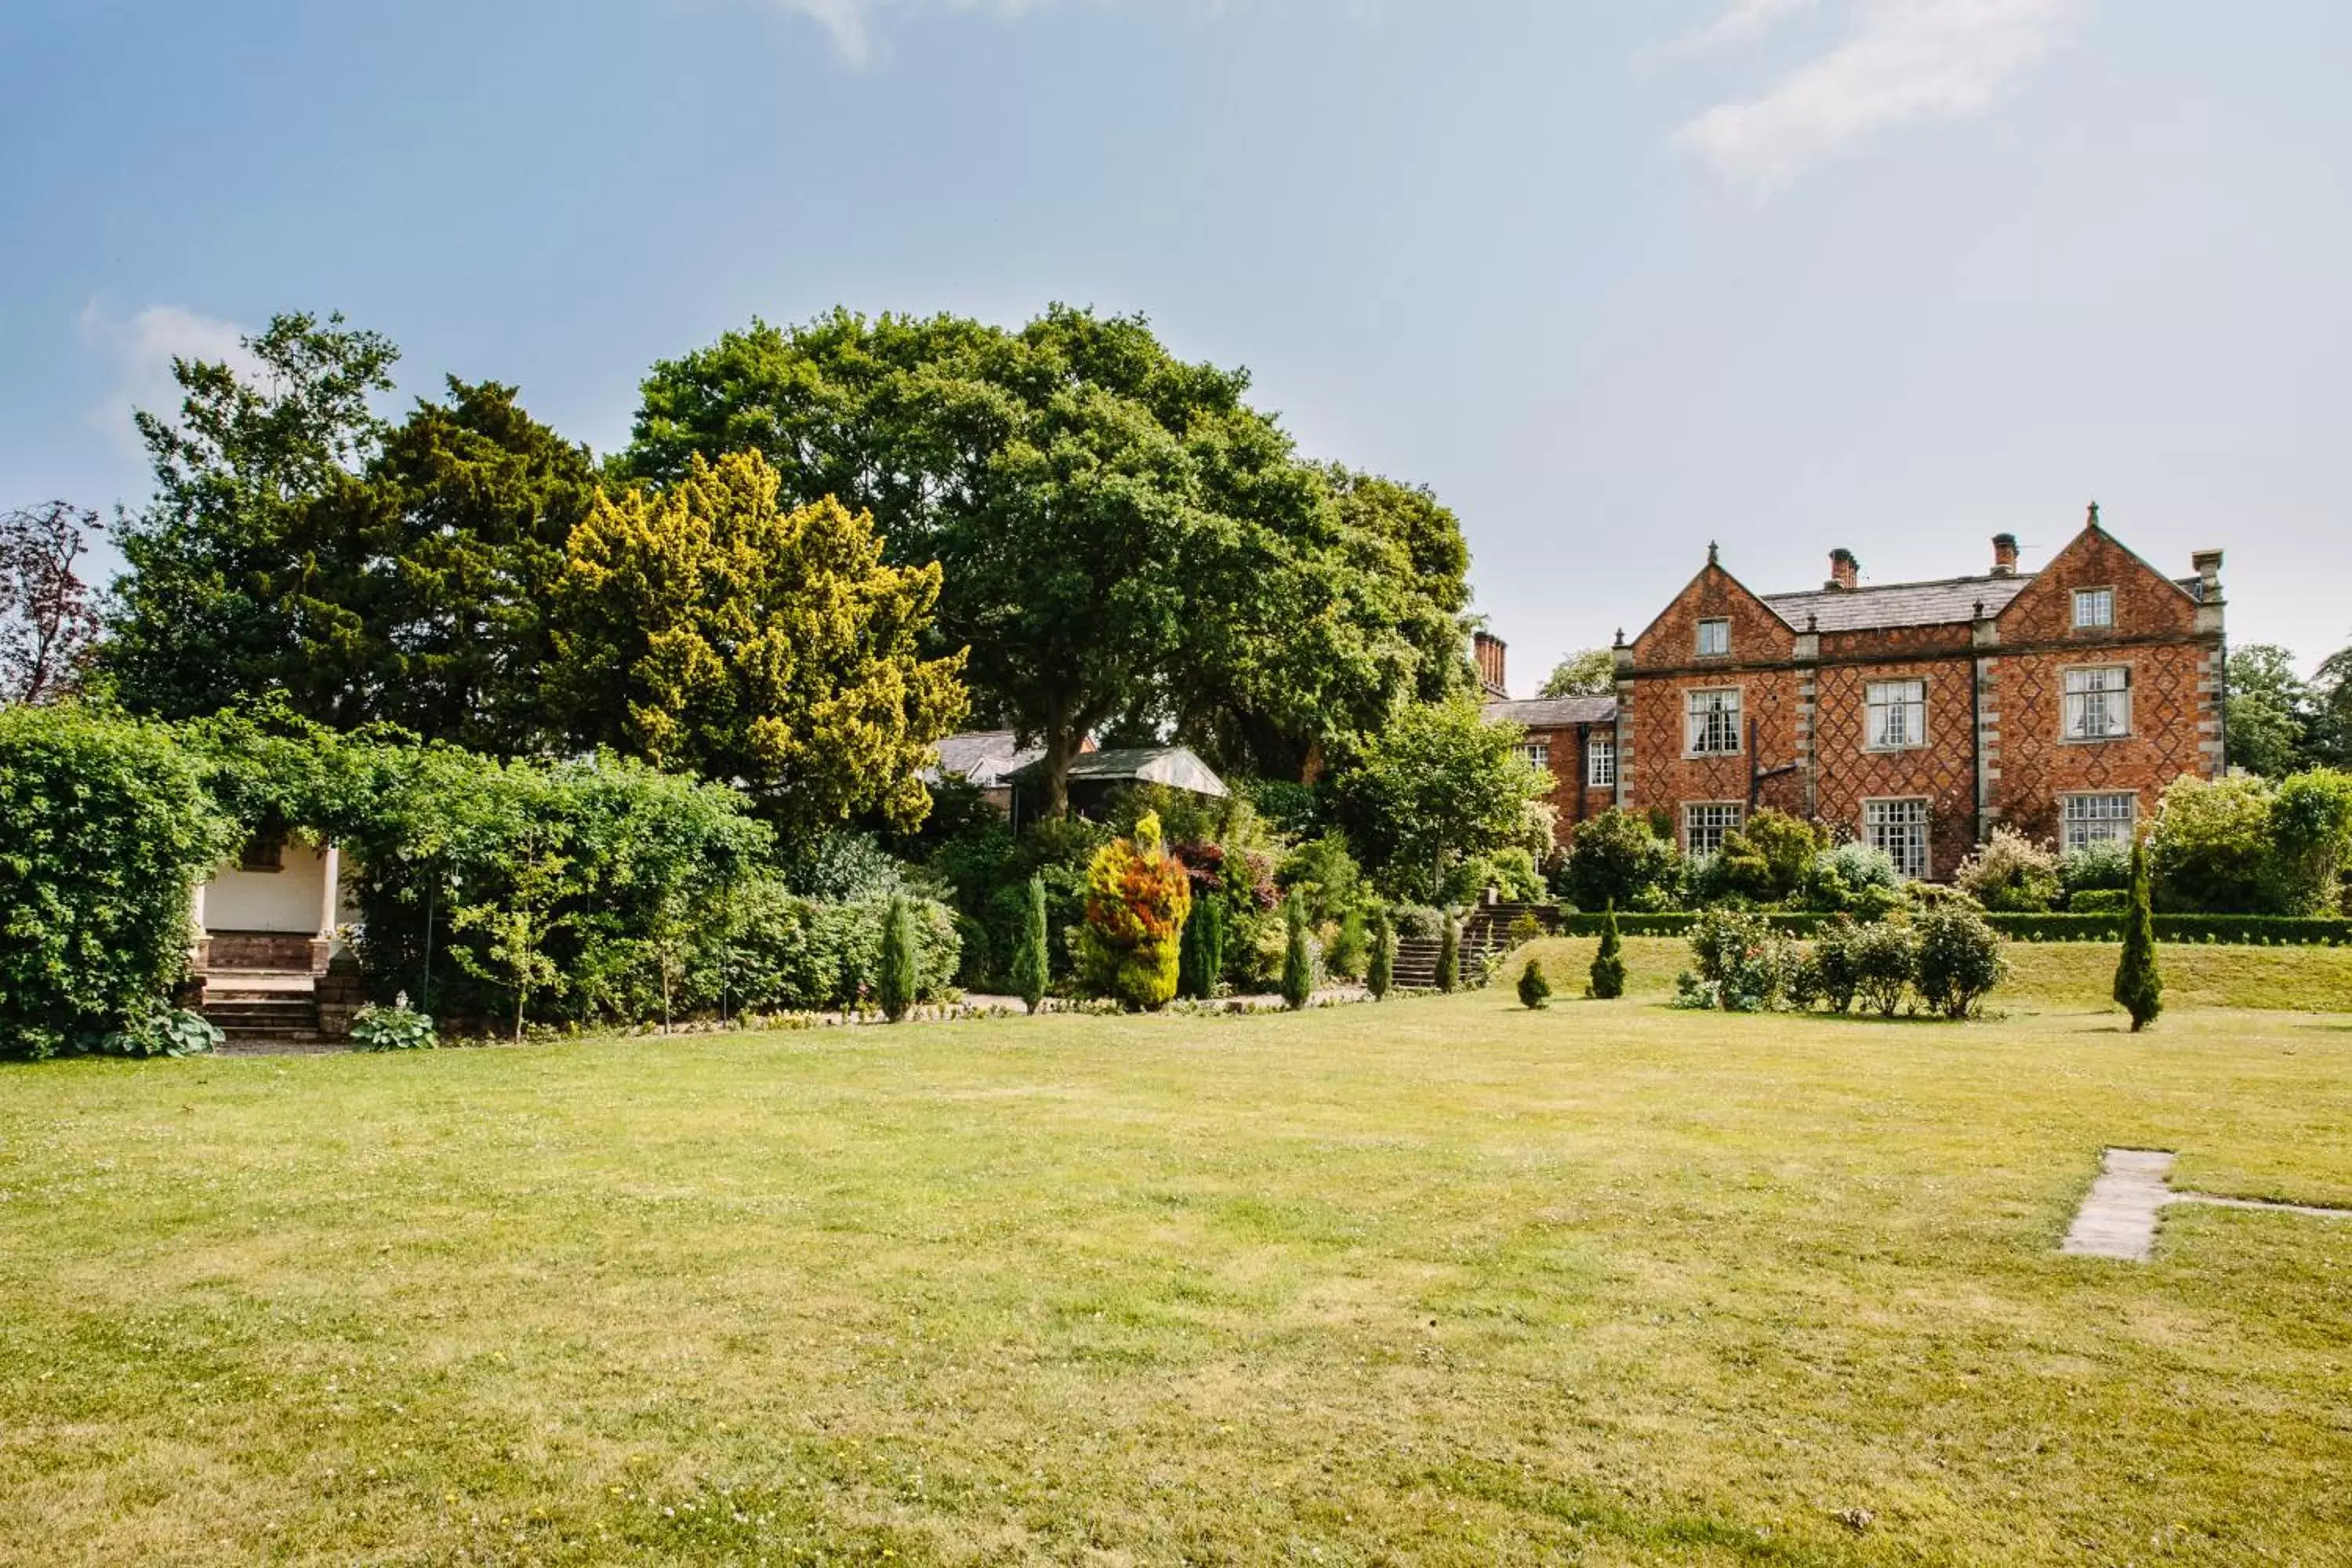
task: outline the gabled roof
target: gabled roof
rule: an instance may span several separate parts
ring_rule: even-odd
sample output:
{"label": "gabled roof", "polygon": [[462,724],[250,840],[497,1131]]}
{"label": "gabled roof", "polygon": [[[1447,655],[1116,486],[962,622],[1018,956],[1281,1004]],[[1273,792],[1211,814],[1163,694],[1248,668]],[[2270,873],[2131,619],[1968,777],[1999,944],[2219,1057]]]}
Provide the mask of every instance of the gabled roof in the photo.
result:
{"label": "gabled roof", "polygon": [[[1156,784],[1213,798],[1224,798],[1231,793],[1222,780],[1189,747],[1176,746],[1097,751],[1080,755],[1070,764],[1070,784]],[[1006,774],[1008,779],[1028,777],[1042,770],[1041,755]]]}
{"label": "gabled roof", "polygon": [[1043,748],[1020,748],[1013,730],[961,733],[942,740],[937,745],[940,760],[937,768],[924,772],[925,782],[937,782],[940,776],[961,777],[981,790],[1002,787],[1012,773],[1042,759]]}
{"label": "gabled roof", "polygon": [[1495,701],[1485,705],[1484,715],[1488,721],[1514,722],[1530,730],[1546,730],[1614,723],[1618,713],[1618,700],[1613,697],[1573,697],[1570,698]]}
{"label": "gabled roof", "polygon": [[1831,589],[1763,595],[1766,604],[1794,629],[1835,633],[1970,622],[1981,604],[1983,615],[1997,616],[2034,580],[2031,574],[1996,576],[1988,574],[1919,583],[1865,586],[1851,590]]}

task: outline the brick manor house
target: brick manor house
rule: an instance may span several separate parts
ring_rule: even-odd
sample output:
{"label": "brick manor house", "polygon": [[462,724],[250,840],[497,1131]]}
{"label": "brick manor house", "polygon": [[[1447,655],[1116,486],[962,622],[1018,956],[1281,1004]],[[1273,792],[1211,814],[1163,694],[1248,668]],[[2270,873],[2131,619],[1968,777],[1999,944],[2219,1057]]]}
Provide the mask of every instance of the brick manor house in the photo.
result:
{"label": "brick manor house", "polygon": [[2104,530],[2095,505],[2084,528],[2039,573],[2020,574],[2015,537],[1996,535],[1989,574],[1922,583],[1862,586],[1853,553],[1833,551],[1829,581],[1814,591],[1757,595],[1723,566],[1711,544],[1706,567],[1638,637],[1615,644],[1615,696],[1511,702],[1504,693],[1504,646],[1483,637],[1475,652],[1493,714],[1526,727],[1528,753],[1554,773],[1561,836],[1611,806],[1665,816],[1685,851],[1708,854],[1754,811],[1772,807],[1885,849],[1907,878],[1946,879],[1998,824],[2069,847],[2128,837],[2175,777],[2223,772],[2224,633],[2221,551],[2198,552],[2190,576],[2168,579]]}

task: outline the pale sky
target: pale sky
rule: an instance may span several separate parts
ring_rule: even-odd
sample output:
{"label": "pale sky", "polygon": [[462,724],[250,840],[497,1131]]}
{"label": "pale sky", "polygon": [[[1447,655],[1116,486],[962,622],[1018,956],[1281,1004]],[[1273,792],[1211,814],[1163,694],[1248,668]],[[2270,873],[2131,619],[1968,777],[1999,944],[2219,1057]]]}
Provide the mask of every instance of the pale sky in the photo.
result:
{"label": "pale sky", "polygon": [[830,308],[961,311],[1015,324],[1054,300],[1147,313],[1177,353],[1244,366],[1308,452],[1431,485],[1465,521],[1479,595],[1526,692],[1558,654],[1644,625],[1720,540],[1725,563],[1763,592],[1815,586],[1840,544],[1884,583],[1984,570],[1994,531],[2017,532],[2032,567],[2068,537],[2095,497],[2111,531],[2176,575],[2199,546],[2227,549],[2232,639],[2285,642],[2309,665],[2352,637],[2352,5],[2327,0],[407,0],[401,6],[10,0],[0,32],[0,502],[138,503],[147,488],[126,410],[168,401],[171,353],[218,354],[278,310],[339,310],[404,345],[403,393],[432,392],[444,373],[517,383],[531,411],[602,452],[624,442],[645,368],[751,319],[794,321]]}

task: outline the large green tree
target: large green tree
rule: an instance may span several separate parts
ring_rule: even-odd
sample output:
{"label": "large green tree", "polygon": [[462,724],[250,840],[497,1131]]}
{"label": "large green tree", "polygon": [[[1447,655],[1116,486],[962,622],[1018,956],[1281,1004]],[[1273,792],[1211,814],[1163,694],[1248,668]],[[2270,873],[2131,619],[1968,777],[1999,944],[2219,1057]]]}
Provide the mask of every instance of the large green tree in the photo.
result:
{"label": "large green tree", "polygon": [[1441,703],[1408,705],[1348,763],[1336,781],[1350,838],[1391,893],[1433,900],[1443,897],[1452,869],[1459,863],[1525,842],[1530,836],[1530,807],[1543,801],[1553,785],[1549,773],[1518,754],[1525,732],[1517,725],[1486,721],[1475,700],[1465,695]]}
{"label": "large green tree", "polygon": [[379,334],[349,328],[341,318],[289,313],[244,342],[250,374],[222,362],[174,360],[173,372],[184,396],[176,419],[141,410],[135,419],[155,470],[156,494],[144,510],[126,521],[118,540],[129,569],[119,584],[100,659],[100,687],[135,710],[177,719],[218,710],[245,694],[295,683],[310,651],[341,636],[342,619],[310,591],[312,564],[300,548],[304,516],[310,506],[353,483],[380,445],[385,427],[370,407],[370,397],[388,390],[397,350]]}
{"label": "large green tree", "polygon": [[757,448],[774,465],[790,504],[832,497],[872,512],[896,562],[945,568],[935,646],[971,650],[970,677],[980,710],[1044,745],[1051,808],[1062,808],[1068,767],[1093,731],[1180,732],[1229,764],[1296,777],[1331,739],[1381,724],[1400,700],[1448,689],[1457,661],[1465,556],[1454,521],[1423,493],[1318,469],[1299,459],[1287,435],[1246,402],[1246,373],[1177,360],[1142,321],[1056,307],[1016,333],[951,317],[866,319],[842,311],[789,331],[761,323],[652,371],[625,468],[657,487],[679,481],[693,456]]}
{"label": "large green tree", "polygon": [[511,387],[450,379],[446,402],[422,401],[385,438],[362,479],[341,484],[303,510],[295,542],[307,622],[325,634],[307,639],[281,679],[302,710],[328,722],[388,721],[478,751],[512,755],[542,748],[560,732],[544,691],[552,655],[548,607],[564,572],[566,544],[598,494],[590,452],[529,416]]}
{"label": "large green tree", "polygon": [[919,826],[930,801],[916,773],[967,710],[959,656],[926,659],[919,647],[940,589],[940,568],[887,566],[869,521],[829,499],[785,512],[778,507],[776,476],[756,451],[706,463],[695,456],[678,482],[659,492],[633,489],[601,497],[572,536],[557,603],[558,706],[576,743],[605,746],[747,787],[774,822],[810,833],[859,813],[878,812],[904,831]]}
{"label": "large green tree", "polygon": [[449,380],[445,402],[423,400],[395,426],[371,412],[369,396],[388,388],[394,351],[383,337],[296,314],[279,318],[245,344],[253,369],[205,362],[174,366],[184,397],[177,419],[138,416],[156,468],[157,496],[122,539],[128,563],[102,659],[114,693],[131,708],[176,717],[208,712],[274,690],[299,714],[343,730],[380,721],[483,751],[511,754],[538,749],[555,738],[541,692],[551,652],[546,614],[571,531],[586,515],[597,484],[591,455],[528,416],[509,386]]}
{"label": "large green tree", "polygon": [[1555,668],[1541,687],[1538,695],[1545,699],[1613,696],[1618,686],[1614,654],[1608,648],[1591,648],[1567,655]]}
{"label": "large green tree", "polygon": [[2227,741],[2229,763],[2273,779],[2283,778],[2308,763],[2317,715],[2312,689],[2297,672],[2292,653],[2276,645],[2251,644],[2231,651],[2228,662]]}
{"label": "large green tree", "polygon": [[2307,760],[2317,764],[2352,771],[2352,647],[2333,655],[2319,667],[2313,687],[2313,710]]}

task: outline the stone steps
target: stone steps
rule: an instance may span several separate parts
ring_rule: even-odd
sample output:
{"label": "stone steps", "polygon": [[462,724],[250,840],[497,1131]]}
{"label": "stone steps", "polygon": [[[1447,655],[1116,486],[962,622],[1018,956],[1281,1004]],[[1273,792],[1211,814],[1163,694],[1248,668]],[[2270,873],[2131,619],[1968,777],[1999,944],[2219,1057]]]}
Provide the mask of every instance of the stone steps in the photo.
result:
{"label": "stone steps", "polygon": [[222,1031],[229,1045],[279,1046],[316,1044],[322,1040],[318,994],[314,985],[297,989],[286,980],[274,977],[266,980],[229,978],[207,985],[202,1009],[203,1016]]}

